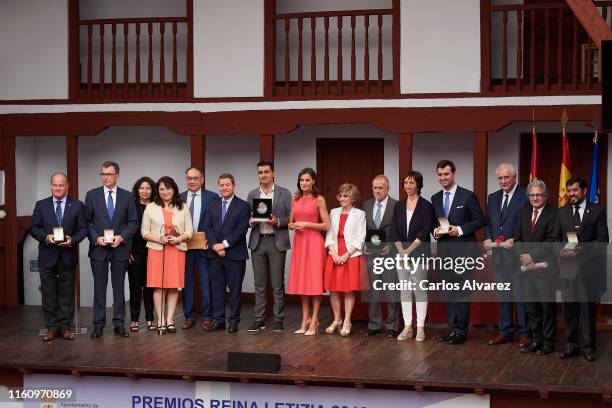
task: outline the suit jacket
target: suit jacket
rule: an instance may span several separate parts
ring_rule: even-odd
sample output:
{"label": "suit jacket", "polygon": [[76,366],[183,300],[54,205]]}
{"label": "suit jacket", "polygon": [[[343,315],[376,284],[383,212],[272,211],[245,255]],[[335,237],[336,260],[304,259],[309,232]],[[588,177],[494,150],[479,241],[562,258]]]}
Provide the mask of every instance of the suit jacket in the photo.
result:
{"label": "suit jacket", "polygon": [[[393,222],[394,208],[397,202],[398,201],[389,196],[381,222],[380,229],[384,230],[388,241],[392,235],[392,228]],[[366,214],[366,223],[367,229],[372,230],[376,230],[377,228],[374,222],[374,207],[376,200],[371,198],[363,203],[363,209]]]}
{"label": "suit jacket", "polygon": [[[135,201],[132,194],[128,191],[117,187],[117,191],[115,199],[114,214],[112,223],[108,215],[107,206],[107,198],[105,196],[103,187],[98,187],[87,192],[85,200],[85,206],[86,218],[89,230],[88,237],[90,242],[89,253],[89,257],[96,260],[105,260],[111,250],[114,252],[115,259],[121,261],[125,261],[129,259],[131,246],[130,243],[132,236],[139,230],[138,215]],[[97,238],[103,235],[105,229],[113,229],[115,235],[119,235],[123,237],[124,242],[116,248],[109,246],[98,246],[96,243]]]}
{"label": "suit jacket", "polygon": [[[205,220],[204,228],[210,247],[225,240],[229,245],[225,250],[226,254],[225,258],[231,260],[239,261],[248,259],[248,252],[246,242],[246,235],[249,227],[250,211],[250,206],[246,201],[234,196],[227,210],[223,223],[221,223],[221,219],[222,201],[220,197],[210,201]],[[207,251],[207,258],[220,258],[214,250]]]}
{"label": "suit jacket", "polygon": [[[476,242],[475,232],[484,226],[486,221],[481,209],[478,198],[473,192],[457,185],[457,187],[448,216],[449,223],[462,229],[463,235],[456,237],[443,236],[438,239],[439,242]],[[435,217],[433,225],[434,229],[439,226],[438,217],[444,216],[443,197],[443,189],[431,197],[431,202],[434,208],[434,215]]]}
{"label": "suit jacket", "polygon": [[[580,226],[577,232],[578,241],[592,244],[581,245],[581,252],[577,255],[573,257],[560,257],[560,277],[568,279],[573,279],[579,276],[583,278],[592,279],[597,278],[600,274],[605,273],[602,262],[605,255],[602,251],[605,245],[603,244],[609,242],[608,230],[605,213],[600,205],[587,202]],[[563,243],[567,242],[567,232],[574,232],[573,209],[572,204],[568,204],[558,210],[561,232],[560,238]],[[559,253],[565,244],[560,244],[558,248]],[[594,243],[602,243],[598,245]]]}
{"label": "suit jacket", "polygon": [[[533,213],[533,209],[529,207],[522,208],[519,212],[514,232],[515,250],[518,255],[525,253],[530,255],[534,263],[544,262],[548,262],[548,268],[544,270],[532,272],[534,277],[552,277],[557,275],[558,269],[556,253],[552,243],[560,241],[560,223],[557,214],[557,210],[547,203],[542,209],[534,229],[532,233],[531,226],[531,222]],[[548,243],[543,245],[540,243]]]}
{"label": "suit jacket", "polygon": [[406,200],[399,201],[395,204],[392,228],[392,234],[391,239],[395,242],[401,242],[406,249],[411,243],[417,239],[425,243],[416,248],[410,256],[415,257],[423,254],[428,257],[430,253],[430,235],[434,221],[434,210],[432,204],[424,198],[419,197],[409,224],[407,229]]}
{"label": "suit jacket", "polygon": [[[210,201],[211,201],[219,197],[218,194],[212,192],[208,190],[201,188],[201,204],[200,217],[196,231],[200,232],[204,231],[205,218]],[[180,194],[181,199],[184,203],[188,203],[188,194],[190,194],[190,191],[185,191]],[[187,212],[189,209],[187,206]]]}
{"label": "suit jacket", "polygon": [[87,235],[88,231],[86,222],[84,204],[80,201],[67,197],[66,201],[61,225],[64,229],[64,234],[72,238],[72,247],[62,247],[47,244],[47,235],[53,234],[53,228],[58,226],[56,222],[54,201],[53,197],[49,197],[37,202],[34,209],[30,230],[30,234],[39,242],[39,247],[38,261],[40,266],[47,268],[52,268],[56,263],[60,255],[66,267],[73,268],[76,266],[78,259],[78,245]]}
{"label": "suit jacket", "polygon": [[[141,228],[141,233],[143,237],[150,232],[157,235],[162,235],[165,227],[165,221],[163,213],[163,208],[155,203],[149,203],[146,208],[143,216]],[[173,208],[172,223],[180,234],[187,233],[190,239],[193,234],[193,228],[191,216],[189,210],[185,204],[182,209]],[[148,240],[145,247],[160,251],[164,249],[164,245]],[[175,246],[178,250],[187,251],[187,245],[185,241]]]}
{"label": "suit jacket", "polygon": [[[347,247],[347,251],[352,247],[358,249],[350,257],[354,257],[362,255],[362,251],[366,237],[366,216],[364,211],[353,207],[349,213],[345,224],[343,233],[345,242]],[[328,248],[333,245],[338,249],[338,240],[339,226],[342,208],[338,207],[331,210],[330,215],[331,226],[326,235],[325,243],[325,247]]]}
{"label": "suit jacket", "polygon": [[[291,248],[288,230],[288,224],[291,208],[292,195],[289,190],[275,184],[272,205],[272,213],[277,217],[279,222],[278,226],[274,226],[275,233],[274,242],[278,250],[282,251],[286,251]],[[252,250],[256,249],[259,242],[260,235],[259,224],[252,226],[248,247]],[[252,204],[254,198],[259,198],[260,188],[258,187],[248,193],[247,200],[252,212],[253,211]]]}

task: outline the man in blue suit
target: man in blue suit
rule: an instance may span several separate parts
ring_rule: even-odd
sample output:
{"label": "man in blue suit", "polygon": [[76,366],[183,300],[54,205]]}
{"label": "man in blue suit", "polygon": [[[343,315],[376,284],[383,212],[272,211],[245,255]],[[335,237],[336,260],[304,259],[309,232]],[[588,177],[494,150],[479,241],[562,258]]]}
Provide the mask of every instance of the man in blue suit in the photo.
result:
{"label": "man in blue suit", "polygon": [[230,174],[224,173],[219,177],[218,186],[221,197],[210,202],[206,215],[204,228],[209,244],[208,256],[210,260],[210,268],[214,322],[208,327],[207,331],[225,330],[225,300],[226,286],[230,291],[230,311],[228,333],[237,332],[240,319],[240,295],[248,256],[246,236],[249,227],[250,207],[248,203],[234,195],[235,185],[234,177]]}
{"label": "man in blue suit", "polygon": [[[443,189],[432,196],[431,201],[434,207],[436,220],[434,224],[434,236],[438,241],[438,256],[455,258],[462,257],[470,257],[475,258],[479,256],[475,232],[485,225],[485,219],[476,195],[471,191],[458,186],[455,182],[455,173],[456,169],[454,163],[448,160],[442,160],[436,164],[436,170],[438,181]],[[440,337],[440,341],[455,345],[464,343],[467,337],[469,322],[469,303],[470,292],[466,290],[458,290],[446,292],[446,308],[450,331],[448,335]],[[445,280],[462,285],[465,280],[471,277],[471,269],[460,274],[451,269],[443,269],[443,276]],[[445,234],[440,230],[439,217],[447,217],[451,229]]]}
{"label": "man in blue suit", "polygon": [[[74,336],[70,329],[74,313],[75,302],[75,269],[78,262],[78,245],[88,234],[83,203],[67,196],[69,185],[68,177],[63,173],[54,173],[51,178],[51,196],[37,202],[34,209],[30,231],[31,235],[39,242],[39,251],[38,258],[41,287],[43,318],[48,331],[43,338],[43,342],[49,342],[59,335],[68,340],[74,340]],[[54,231],[58,226],[63,228],[64,241],[55,242]]]}
{"label": "man in blue suit", "polygon": [[[497,282],[511,283],[512,291],[499,291],[499,335],[488,341],[488,345],[498,345],[513,341],[515,328],[514,323],[514,302],[516,298],[518,329],[520,334],[519,347],[523,348],[530,344],[530,335],[525,308],[522,298],[522,281],[520,273],[520,267],[514,250],[510,247],[493,248],[493,264]],[[496,174],[500,189],[489,195],[487,205],[487,223],[485,227],[485,244],[497,241],[504,241],[513,239],[517,216],[520,210],[529,204],[525,190],[517,184],[515,167],[511,164],[503,163],[496,168]]]}
{"label": "man in blue suit", "polygon": [[[129,191],[118,188],[119,166],[115,162],[107,161],[102,164],[100,176],[103,186],[88,191],[85,200],[86,218],[89,230],[89,239],[90,243],[89,254],[94,280],[94,329],[91,335],[92,339],[100,338],[103,334],[103,329],[106,323],[106,297],[109,263],[111,274],[111,281],[113,292],[113,318],[114,334],[123,337],[130,337],[124,326],[125,312],[125,304],[124,287],[126,270],[130,253],[130,241],[132,236],[138,232],[139,227],[137,211],[134,198]],[[110,242],[104,238],[110,234]]]}
{"label": "man in blue suit", "polygon": [[[187,252],[185,270],[185,286],[182,292],[182,305],[185,318],[182,328],[187,329],[193,328],[196,324],[196,316],[194,304],[194,293],[196,284],[195,277],[196,266],[199,271],[200,288],[202,307],[201,311],[202,323],[202,329],[206,330],[212,323],[212,310],[209,265],[209,261],[206,255],[207,250],[192,249]],[[209,202],[219,197],[218,195],[203,188],[204,180],[203,174],[198,168],[190,167],[185,171],[187,190],[181,194],[181,198],[191,213],[194,231],[204,232],[204,223]]]}

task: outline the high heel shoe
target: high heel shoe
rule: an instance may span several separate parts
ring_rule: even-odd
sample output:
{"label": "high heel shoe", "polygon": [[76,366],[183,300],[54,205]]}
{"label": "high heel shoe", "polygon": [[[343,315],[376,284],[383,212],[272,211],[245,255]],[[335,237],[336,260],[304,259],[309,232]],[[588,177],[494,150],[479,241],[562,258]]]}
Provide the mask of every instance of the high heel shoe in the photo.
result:
{"label": "high heel shoe", "polygon": [[350,335],[350,333],[352,325],[350,322],[345,321],[340,331],[340,335],[344,337],[346,337]]}
{"label": "high heel shoe", "polygon": [[309,330],[304,333],[305,336],[313,336],[317,334],[318,333],[319,323],[318,321],[317,321],[313,330],[312,326],[314,321],[311,321],[311,322],[308,329]]}
{"label": "high heel shoe", "polygon": [[303,323],[300,329],[294,331],[294,334],[305,334],[310,324],[311,320],[312,319],[309,319]]}
{"label": "high heel shoe", "polygon": [[159,333],[157,334],[162,335],[166,333],[166,326],[164,325],[159,325],[157,326],[158,332]]}
{"label": "high heel shoe", "polygon": [[325,332],[328,334],[333,334],[342,324],[342,319],[341,319],[337,321],[333,321],[333,323],[325,329]]}

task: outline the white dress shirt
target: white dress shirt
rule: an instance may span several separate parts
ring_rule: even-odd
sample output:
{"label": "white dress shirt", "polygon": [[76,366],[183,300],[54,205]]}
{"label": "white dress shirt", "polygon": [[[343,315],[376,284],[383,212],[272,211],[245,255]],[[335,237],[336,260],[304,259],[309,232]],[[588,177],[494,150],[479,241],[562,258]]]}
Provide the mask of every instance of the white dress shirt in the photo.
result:
{"label": "white dress shirt", "polygon": [[512,199],[514,193],[515,193],[517,186],[517,184],[515,184],[512,190],[508,193],[507,193],[502,190],[502,198],[501,202],[500,209],[503,209],[503,204],[506,199],[506,195],[508,195],[508,207],[509,205],[509,204]]}
{"label": "white dress shirt", "polygon": [[[197,231],[201,215],[201,189],[196,192],[193,192],[189,190],[187,192],[187,208],[191,208],[191,201],[194,201],[193,206],[194,212],[193,210],[192,222],[194,231]],[[192,195],[195,194],[195,197]]]}
{"label": "white dress shirt", "polygon": [[108,209],[107,202],[108,204],[109,191],[112,191],[111,198],[111,199],[113,203],[113,208],[116,209],[117,207],[117,186],[113,187],[113,189],[109,189],[105,186],[103,186],[104,190],[104,199],[105,205]]}
{"label": "white dress shirt", "polygon": [[[444,208],[444,204],[446,193],[449,192],[449,215],[452,208],[452,206],[458,185],[458,184],[455,183],[451,189],[447,190],[443,189],[442,203]],[[458,236],[462,236],[463,234],[461,227],[457,226],[456,225],[458,232]]]}
{"label": "white dress shirt", "polygon": [[388,201],[389,196],[388,195],[381,201],[374,200],[373,210],[372,215],[372,220],[375,220],[376,215],[378,207],[379,202],[380,203],[381,205],[380,210],[381,208],[381,223],[384,216],[385,212]]}

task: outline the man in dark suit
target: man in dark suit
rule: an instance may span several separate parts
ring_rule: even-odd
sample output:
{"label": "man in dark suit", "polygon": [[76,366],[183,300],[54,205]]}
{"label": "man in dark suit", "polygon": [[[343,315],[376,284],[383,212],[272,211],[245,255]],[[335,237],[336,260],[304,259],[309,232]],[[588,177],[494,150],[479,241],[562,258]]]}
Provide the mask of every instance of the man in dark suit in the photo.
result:
{"label": "man in dark suit", "polygon": [[[448,160],[442,160],[436,164],[437,179],[443,189],[432,196],[431,201],[435,211],[434,236],[438,241],[438,254],[443,258],[471,257],[475,258],[479,256],[479,252],[476,242],[475,232],[486,224],[477,196],[471,191],[458,186],[455,182],[455,173],[456,169],[454,163]],[[450,327],[450,331],[448,335],[440,337],[440,341],[446,342],[453,345],[461,344],[466,341],[469,322],[470,307],[469,303],[470,291],[461,289],[446,292],[446,308]],[[448,281],[462,285],[465,280],[471,278],[471,270],[467,270],[461,275],[450,269],[443,269],[442,273],[444,278]],[[446,234],[441,231],[439,221],[440,217],[445,217],[451,226]]]}
{"label": "man in dark suit", "polygon": [[85,200],[86,219],[88,224],[90,245],[89,254],[94,280],[94,329],[91,335],[92,340],[103,336],[103,329],[106,323],[106,297],[109,263],[111,274],[111,281],[113,292],[113,318],[114,334],[123,337],[130,337],[124,326],[125,312],[125,302],[124,291],[125,275],[130,253],[130,239],[137,232],[139,227],[137,211],[133,196],[129,191],[118,188],[119,166],[115,162],[107,161],[102,164],[100,176],[103,186],[88,191]]}
{"label": "man in dark suit", "polygon": [[556,278],[558,271],[555,249],[551,243],[558,242],[560,238],[560,227],[556,209],[546,203],[548,195],[545,183],[540,180],[533,180],[527,187],[527,193],[531,207],[524,207],[519,212],[514,234],[515,251],[519,256],[523,278],[523,288],[528,322],[532,336],[532,343],[520,350],[525,353],[534,352],[539,355],[554,353],[555,343],[556,321]]}
{"label": "man in dark suit", "polygon": [[[531,335],[529,331],[525,309],[522,299],[522,289],[520,267],[511,246],[499,248],[493,248],[493,266],[497,281],[501,283],[511,283],[512,291],[499,291],[499,335],[488,341],[488,345],[498,345],[513,341],[515,328],[514,323],[514,302],[517,298],[516,306],[518,321],[518,330],[520,334],[519,347],[525,347],[529,345]],[[489,195],[487,206],[487,223],[485,227],[485,243],[502,242],[513,238],[516,221],[519,210],[527,206],[528,202],[526,191],[516,183],[516,172],[513,165],[506,163],[501,163],[496,170],[496,175],[501,189]]]}
{"label": "man in dark suit", "polygon": [[574,233],[581,244],[573,248],[566,248],[562,245],[559,253],[560,259],[560,273],[562,292],[564,303],[564,313],[566,348],[560,355],[561,360],[577,356],[581,353],[578,339],[578,329],[580,324],[582,337],[582,351],[586,361],[596,361],[596,317],[597,305],[600,295],[601,274],[606,273],[603,265],[604,249],[609,240],[608,229],[604,210],[596,203],[587,203],[586,199],[588,195],[587,182],[579,177],[570,179],[565,183],[569,198],[569,203],[558,210],[561,229],[561,242],[568,242],[568,233]]}
{"label": "man in dark suit", "polygon": [[250,216],[250,205],[234,195],[235,185],[234,177],[230,174],[224,173],[219,177],[218,186],[221,197],[210,202],[206,215],[204,228],[209,244],[208,256],[210,260],[210,268],[213,310],[213,323],[208,327],[207,331],[225,330],[225,300],[226,286],[230,291],[230,312],[228,329],[229,333],[237,332],[240,319],[240,296],[248,255],[246,240]]}
{"label": "man in dark suit", "polygon": [[[190,329],[196,325],[196,316],[194,304],[195,274],[196,266],[199,271],[201,300],[202,330],[207,329],[212,323],[212,309],[209,267],[209,261],[206,254],[208,250],[192,249],[186,253],[185,274],[185,286],[182,292],[182,306],[185,319],[182,329]],[[219,198],[217,194],[203,188],[204,180],[203,174],[198,168],[190,167],[185,172],[188,191],[181,193],[181,199],[187,206],[191,214],[193,225],[193,230],[203,232],[206,214],[210,201]]]}
{"label": "man in dark suit", "polygon": [[[43,342],[49,342],[59,335],[68,340],[73,340],[74,336],[70,329],[74,313],[75,299],[75,269],[78,262],[78,245],[87,235],[87,228],[83,203],[67,196],[69,185],[68,177],[63,173],[54,173],[51,178],[51,192],[52,196],[37,202],[34,209],[30,231],[31,235],[39,242],[39,251],[38,258],[41,287],[43,318],[48,331],[43,338]],[[63,228],[64,241],[56,242],[54,236],[54,228]]]}
{"label": "man in dark suit", "polygon": [[[386,241],[391,243],[393,212],[397,200],[389,196],[389,179],[384,175],[378,175],[372,181],[372,189],[374,198],[363,202],[363,209],[366,214],[366,222],[368,230],[384,230]],[[399,332],[400,324],[400,303],[392,299],[385,299],[387,306],[387,318],[383,323],[382,304],[380,297],[385,295],[371,288],[364,294],[368,297],[369,307],[369,319],[365,336],[374,336],[379,333],[384,323],[386,337],[391,338],[396,338]],[[370,282],[382,278],[372,273],[373,267],[372,263],[373,257],[368,255],[368,269],[370,276]],[[397,281],[397,276],[396,271],[391,271],[385,270],[385,275],[394,275],[392,276],[383,276],[385,281]],[[389,251],[388,247],[384,250],[388,255]]]}
{"label": "man in dark suit", "polygon": [[255,305],[254,310],[255,320],[248,330],[252,332],[256,332],[265,329],[265,314],[267,301],[266,288],[268,274],[271,280],[274,303],[273,308],[274,322],[273,331],[278,332],[284,331],[285,273],[286,252],[291,248],[289,235],[287,227],[291,209],[292,195],[290,191],[275,184],[273,163],[262,161],[257,164],[257,174],[260,183],[259,187],[249,192],[247,199],[253,213],[253,202],[255,198],[272,200],[272,213],[268,220],[260,222],[249,222],[252,228],[249,240],[249,248],[251,252],[255,289]]}

